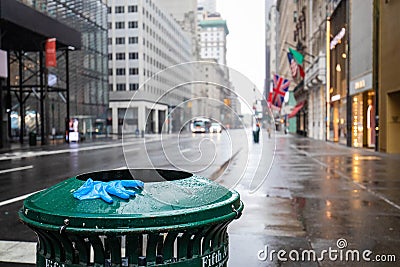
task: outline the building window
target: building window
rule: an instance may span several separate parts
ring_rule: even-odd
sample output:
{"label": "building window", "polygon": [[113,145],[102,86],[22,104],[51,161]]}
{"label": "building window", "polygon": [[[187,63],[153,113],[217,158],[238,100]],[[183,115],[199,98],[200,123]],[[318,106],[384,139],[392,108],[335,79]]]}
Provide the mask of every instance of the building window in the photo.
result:
{"label": "building window", "polygon": [[112,13],[112,7],[108,7],[108,13]]}
{"label": "building window", "polygon": [[125,27],[125,22],[116,22],[115,24],[115,28],[118,29],[124,29]]}
{"label": "building window", "polygon": [[126,91],[126,85],[125,84],[117,83],[116,86],[117,91]]}
{"label": "building window", "polygon": [[108,24],[108,29],[112,29],[112,23],[110,21]]}
{"label": "building window", "polygon": [[138,75],[139,71],[138,72],[138,68],[130,68],[129,70],[129,74],[132,75]]}
{"label": "building window", "polygon": [[116,60],[124,60],[125,58],[125,53],[116,53]]}
{"label": "building window", "polygon": [[125,44],[125,38],[123,37],[120,37],[116,38],[116,44]]}
{"label": "building window", "polygon": [[135,83],[130,83],[129,86],[129,90],[132,91],[140,89],[139,88],[139,84]]}
{"label": "building window", "polygon": [[113,54],[111,53],[109,54],[108,55],[108,60],[112,60],[113,56]]}
{"label": "building window", "polygon": [[129,39],[129,44],[137,44],[138,42],[138,37],[129,37],[128,41]]}
{"label": "building window", "polygon": [[128,12],[130,13],[134,13],[138,11],[138,9],[137,5],[132,5],[128,6]]}
{"label": "building window", "polygon": [[116,71],[116,75],[121,76],[121,75],[125,75],[125,68],[117,68]]}
{"label": "building window", "polygon": [[109,70],[108,68],[108,73],[111,77],[113,74],[113,69],[111,68]]}
{"label": "building window", "polygon": [[129,21],[128,23],[128,27],[131,28],[138,28],[138,22],[136,21]]}
{"label": "building window", "polygon": [[124,6],[116,6],[115,9],[115,13],[124,13]]}
{"label": "building window", "polygon": [[138,53],[136,52],[130,52],[129,55],[129,59],[138,59]]}
{"label": "building window", "polygon": [[108,38],[108,45],[112,45],[112,38]]}

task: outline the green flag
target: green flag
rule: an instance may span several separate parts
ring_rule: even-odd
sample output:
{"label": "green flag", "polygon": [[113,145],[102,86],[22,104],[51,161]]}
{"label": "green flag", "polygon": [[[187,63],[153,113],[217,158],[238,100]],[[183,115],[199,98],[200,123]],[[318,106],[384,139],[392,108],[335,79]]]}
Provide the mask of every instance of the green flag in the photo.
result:
{"label": "green flag", "polygon": [[296,50],[289,47],[289,50],[290,52],[293,56],[296,62],[300,65],[302,65],[304,57],[301,53]]}

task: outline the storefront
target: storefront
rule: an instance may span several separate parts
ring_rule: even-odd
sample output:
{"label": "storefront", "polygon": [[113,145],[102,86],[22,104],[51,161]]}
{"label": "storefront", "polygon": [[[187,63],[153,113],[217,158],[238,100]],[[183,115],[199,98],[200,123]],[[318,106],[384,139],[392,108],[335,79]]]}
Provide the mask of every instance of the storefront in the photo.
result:
{"label": "storefront", "polygon": [[348,41],[348,30],[346,22],[346,1],[341,1],[333,13],[330,22],[330,30],[329,34],[331,37],[329,45],[329,55],[328,59],[329,65],[330,79],[328,80],[329,90],[327,93],[328,97],[327,117],[328,121],[327,128],[327,140],[344,144],[347,144],[348,134],[349,129],[347,120],[348,102],[348,92],[347,88],[348,84],[348,57],[347,53]]}
{"label": "storefront", "polygon": [[350,91],[352,102],[352,147],[360,147],[375,148],[375,109],[375,92],[372,88],[372,74],[368,74],[356,80],[350,82]]}

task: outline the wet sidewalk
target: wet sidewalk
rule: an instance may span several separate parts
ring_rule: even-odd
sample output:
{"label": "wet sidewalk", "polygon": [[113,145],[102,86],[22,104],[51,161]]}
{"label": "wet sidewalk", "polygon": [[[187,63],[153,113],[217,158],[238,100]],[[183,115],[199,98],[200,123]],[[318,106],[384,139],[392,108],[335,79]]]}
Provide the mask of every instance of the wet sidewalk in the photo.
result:
{"label": "wet sidewalk", "polygon": [[[247,163],[248,168],[257,174],[249,178],[250,171],[241,180],[236,189],[240,193],[245,205],[244,213],[240,220],[233,222],[230,227],[230,257],[229,266],[375,266],[379,260],[379,266],[396,266],[400,260],[400,179],[398,172],[400,164],[400,155],[390,155],[363,149],[350,148],[337,144],[276,132],[275,139],[268,139],[264,133],[261,144],[262,149],[254,144],[249,148],[249,156],[237,157],[236,170],[232,169],[227,176],[239,173],[239,168]],[[258,190],[252,193],[249,187],[250,181],[262,180],[261,176],[269,169],[270,158],[274,157],[270,172]],[[250,156],[257,151],[263,154],[262,159],[257,162],[257,156]]]}

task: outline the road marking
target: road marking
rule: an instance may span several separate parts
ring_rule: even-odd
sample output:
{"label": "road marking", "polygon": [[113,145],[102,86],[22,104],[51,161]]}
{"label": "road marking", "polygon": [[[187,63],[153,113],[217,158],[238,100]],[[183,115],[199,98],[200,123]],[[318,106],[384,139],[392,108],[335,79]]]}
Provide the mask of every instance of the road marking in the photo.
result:
{"label": "road marking", "polygon": [[14,168],[2,170],[0,170],[0,174],[12,172],[24,170],[33,168],[33,165],[28,165],[30,166],[26,166]]}
{"label": "road marking", "polygon": [[17,263],[32,264],[36,264],[36,242],[31,242],[9,241],[4,241],[0,240],[0,262]]}
{"label": "road marking", "polygon": [[131,148],[133,149],[128,149],[124,150],[124,153],[135,151],[138,151],[140,149],[138,148]]}
{"label": "road marking", "polygon": [[10,199],[0,202],[0,207],[6,205],[22,200],[23,200],[28,197],[38,192],[43,191],[41,190],[38,191],[30,193],[17,197]]}
{"label": "road marking", "polygon": [[[15,152],[11,154],[10,153],[6,153],[1,156],[0,157],[0,161],[5,160],[12,160],[26,158],[41,156],[45,156],[66,153],[74,153],[82,151],[99,150],[97,149],[111,148],[125,146],[140,144],[143,142],[137,141],[131,141],[127,142],[121,143],[99,145],[87,147],[73,147],[78,145],[71,144],[71,148],[49,151],[39,151],[35,152],[31,151],[25,152]],[[158,139],[152,139],[148,140],[145,140],[146,143],[155,142],[160,140]]]}
{"label": "road marking", "polygon": [[183,153],[193,150],[191,148],[188,148],[180,150],[181,153]]}

